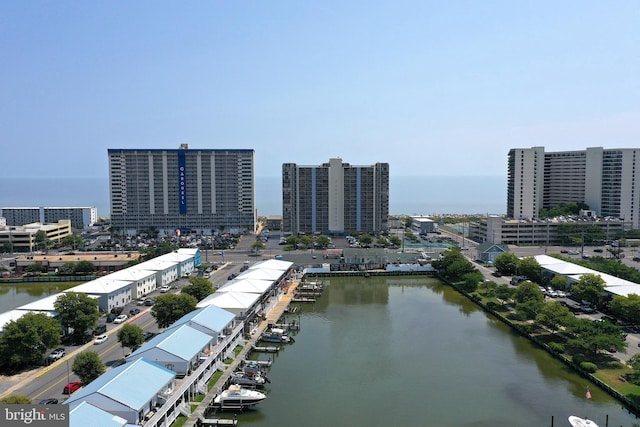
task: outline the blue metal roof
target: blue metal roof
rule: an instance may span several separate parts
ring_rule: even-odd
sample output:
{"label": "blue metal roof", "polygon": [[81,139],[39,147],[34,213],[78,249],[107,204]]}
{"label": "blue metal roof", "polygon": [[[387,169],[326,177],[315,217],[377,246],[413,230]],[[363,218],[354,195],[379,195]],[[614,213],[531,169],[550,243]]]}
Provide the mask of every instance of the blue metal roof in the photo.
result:
{"label": "blue metal roof", "polygon": [[105,411],[86,402],[82,402],[77,406],[69,411],[70,427],[123,427],[127,425],[127,421],[124,419],[118,416]]}
{"label": "blue metal roof", "polygon": [[203,326],[215,332],[222,332],[227,325],[232,322],[235,317],[233,313],[213,305],[210,305],[191,312],[187,314],[175,322],[171,327],[172,328],[193,322]]}
{"label": "blue metal roof", "polygon": [[187,361],[192,359],[205,347],[212,341],[212,337],[197,330],[187,325],[183,325],[175,328],[169,329],[153,338],[129,356],[128,358],[132,358],[156,347],[176,356],[181,359]]}
{"label": "blue metal roof", "polygon": [[108,371],[72,395],[65,403],[69,404],[73,402],[85,400],[90,394],[99,393],[136,411],[141,410],[153,396],[163,391],[163,387],[175,377],[177,373],[141,357],[136,361],[124,364]]}

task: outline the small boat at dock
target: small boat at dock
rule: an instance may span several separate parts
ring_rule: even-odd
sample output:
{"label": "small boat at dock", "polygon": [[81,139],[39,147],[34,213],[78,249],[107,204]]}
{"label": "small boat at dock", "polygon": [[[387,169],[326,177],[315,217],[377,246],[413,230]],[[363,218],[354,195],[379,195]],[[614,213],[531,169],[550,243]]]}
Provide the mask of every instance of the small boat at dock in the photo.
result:
{"label": "small boat at dock", "polygon": [[569,416],[568,419],[572,427],[598,427],[598,425],[593,421],[585,418],[581,418],[576,416]]}
{"label": "small boat at dock", "polygon": [[284,343],[293,343],[294,339],[286,334],[284,329],[278,328],[273,328],[261,335],[260,340],[267,342]]}
{"label": "small boat at dock", "polygon": [[250,407],[257,404],[266,399],[266,395],[258,391],[244,388],[238,385],[231,385],[228,389],[222,392],[215,397],[212,403],[212,406],[222,409],[242,409]]}
{"label": "small boat at dock", "polygon": [[260,373],[254,373],[241,371],[237,371],[232,373],[230,379],[231,383],[234,384],[246,387],[254,388],[259,387],[263,387],[265,384],[270,382],[266,376],[264,376]]}

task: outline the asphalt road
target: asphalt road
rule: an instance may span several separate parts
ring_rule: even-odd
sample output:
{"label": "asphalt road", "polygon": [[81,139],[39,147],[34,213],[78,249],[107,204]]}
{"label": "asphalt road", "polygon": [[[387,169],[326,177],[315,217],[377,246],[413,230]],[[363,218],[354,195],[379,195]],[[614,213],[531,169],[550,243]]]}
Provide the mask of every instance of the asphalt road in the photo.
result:
{"label": "asphalt road", "polygon": [[[104,315],[97,322],[107,324],[108,341],[94,346],[93,341],[81,346],[63,346],[66,351],[66,356],[48,366],[22,373],[15,378],[5,378],[0,384],[0,395],[4,395],[10,389],[13,394],[26,395],[35,403],[46,398],[56,398],[61,402],[69,396],[62,394],[63,387],[69,382],[78,381],[78,377],[74,375],[71,369],[76,355],[83,351],[89,350],[98,352],[107,369],[123,358],[131,350],[121,346],[117,338],[117,332],[123,324],[107,323]],[[239,273],[242,266],[246,264],[250,264],[265,258],[252,256],[250,246],[253,241],[253,237],[247,235],[233,251],[224,251],[224,256],[213,254],[221,251],[211,251],[207,254],[203,254],[202,261],[207,264],[217,264],[220,268],[212,272],[209,279],[215,286],[224,284],[231,273]],[[143,330],[156,333],[161,332],[150,312],[151,307],[145,306],[139,306],[135,301],[124,307],[123,313],[129,313],[130,308],[140,308],[142,312],[126,321],[140,326]],[[172,284],[172,292],[179,292],[182,286],[188,283],[188,279],[182,278]],[[155,291],[147,296],[154,297],[161,295],[159,291]]]}

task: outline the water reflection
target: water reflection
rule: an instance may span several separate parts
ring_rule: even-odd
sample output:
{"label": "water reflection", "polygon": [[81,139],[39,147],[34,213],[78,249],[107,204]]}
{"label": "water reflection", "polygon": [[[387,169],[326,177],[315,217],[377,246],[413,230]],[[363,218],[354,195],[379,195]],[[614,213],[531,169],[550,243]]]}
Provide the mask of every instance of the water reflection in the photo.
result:
{"label": "water reflection", "polygon": [[0,294],[4,296],[0,300],[0,313],[10,311],[20,306],[33,302],[37,300],[63,291],[83,283],[84,282],[29,282],[25,283],[16,283],[0,284]]}
{"label": "water reflection", "polygon": [[238,415],[241,425],[269,426],[362,426],[385,425],[422,426],[517,426],[521,427],[549,425],[553,415],[557,426],[567,425],[568,414],[589,415],[598,421],[609,415],[609,425],[630,427],[636,420],[619,403],[591,384],[593,398],[587,402],[584,393],[586,382],[558,362],[450,288],[431,278],[357,278],[341,279],[331,278],[331,282],[325,281],[325,293],[315,304],[303,305],[299,315],[301,330],[296,336],[296,342],[277,355],[270,372],[269,398],[251,413]]}

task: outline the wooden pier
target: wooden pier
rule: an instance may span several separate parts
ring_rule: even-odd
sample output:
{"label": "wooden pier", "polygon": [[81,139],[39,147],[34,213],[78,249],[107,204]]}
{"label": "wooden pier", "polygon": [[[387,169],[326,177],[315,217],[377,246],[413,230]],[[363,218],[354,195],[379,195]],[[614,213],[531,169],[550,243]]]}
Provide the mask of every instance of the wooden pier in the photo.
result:
{"label": "wooden pier", "polygon": [[242,361],[242,364],[245,365],[249,363],[254,363],[258,365],[259,366],[269,367],[271,366],[273,361],[271,360],[248,360],[246,359]]}
{"label": "wooden pier", "polygon": [[296,331],[299,330],[299,323],[279,323],[275,324],[269,325],[269,328],[278,328],[286,330]]}
{"label": "wooden pier", "polygon": [[[218,385],[227,383],[230,379],[232,373],[246,356],[254,349],[253,345],[267,328],[268,324],[273,323],[277,323],[285,311],[292,312],[288,310],[293,296],[293,289],[297,286],[298,282],[291,282],[285,290],[280,296],[278,301],[267,314],[266,319],[263,320],[255,332],[254,336],[247,341],[245,346],[223,373],[217,383]],[[210,409],[216,394],[213,390],[207,394],[203,400],[189,416],[184,425],[188,427],[196,426],[198,421],[205,418],[203,414]]]}
{"label": "wooden pier", "polygon": [[252,351],[260,352],[275,353],[280,351],[280,347],[278,346],[255,346],[256,345],[252,346]]}
{"label": "wooden pier", "polygon": [[225,418],[208,419],[200,418],[196,425],[199,426],[237,426],[237,420],[234,416],[234,419],[223,419]]}

